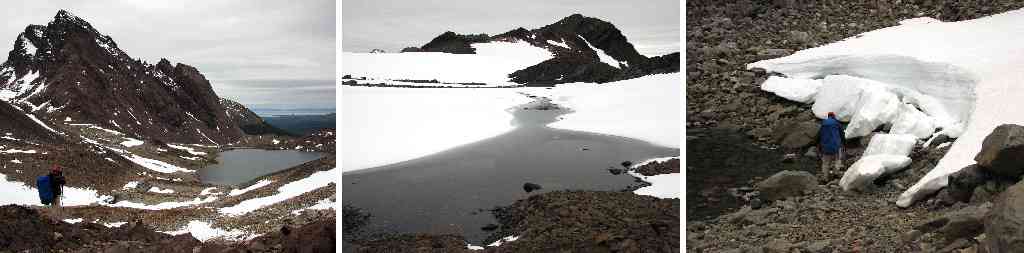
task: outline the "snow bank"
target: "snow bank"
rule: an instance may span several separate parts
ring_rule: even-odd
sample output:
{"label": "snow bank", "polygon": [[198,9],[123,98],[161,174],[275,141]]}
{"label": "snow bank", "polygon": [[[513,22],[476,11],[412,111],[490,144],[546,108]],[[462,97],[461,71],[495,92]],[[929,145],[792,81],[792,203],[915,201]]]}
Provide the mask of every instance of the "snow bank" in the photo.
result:
{"label": "snow bank", "polygon": [[[0,154],[13,154],[17,153],[34,154],[38,152],[35,150],[27,150],[13,149],[9,149],[7,150],[0,150]],[[1,149],[4,146],[0,146]]]}
{"label": "snow bank", "polygon": [[85,220],[82,218],[75,218],[73,219],[65,219],[62,221],[72,224],[79,223]]}
{"label": "snow bank", "polygon": [[208,195],[215,194],[219,194],[221,193],[212,191],[217,189],[217,187],[209,187],[204,189],[203,189],[200,194],[201,195]]}
{"label": "snow bank", "polygon": [[822,85],[822,81],[815,79],[796,79],[777,76],[771,76],[762,83],[760,88],[765,91],[771,92],[781,97],[794,101],[805,103],[810,103],[814,101],[815,96]]}
{"label": "snow bank", "polygon": [[388,53],[383,54],[342,52],[341,61],[342,74],[349,74],[355,77],[365,77],[377,79],[392,79],[437,80],[441,82],[474,82],[505,85],[509,84],[507,75],[517,70],[531,66],[551,58],[551,53],[545,49],[533,46],[525,42],[491,42],[470,44],[476,50],[476,54],[454,54],[430,52]]}
{"label": "snow bank", "polygon": [[243,194],[252,190],[260,188],[264,186],[266,186],[272,183],[272,180],[263,179],[243,189],[234,189],[229,192],[229,196],[235,196]]}
{"label": "snow bank", "polygon": [[171,144],[167,144],[167,146],[173,148],[186,151],[187,152],[192,155],[196,155],[200,156],[205,155],[208,153],[204,152],[195,151],[195,149],[190,147],[179,145]]}
{"label": "snow bank", "polygon": [[315,204],[311,206],[290,212],[294,215],[300,215],[303,211],[308,210],[322,210],[333,209],[335,205],[335,202],[329,199],[324,199],[319,201]]}
{"label": "snow bank", "polygon": [[[1016,10],[979,19],[956,22],[942,22],[932,19],[915,19],[904,22],[897,26],[880,29],[820,47],[799,51],[790,56],[752,63],[748,67],[757,67],[784,74],[790,78],[813,79],[833,75],[848,75],[885,84],[886,90],[900,97],[902,102],[918,107],[942,133],[958,138],[948,152],[930,172],[898,198],[897,205],[905,207],[947,185],[947,176],[973,163],[973,158],[980,149],[983,138],[998,125],[1007,123],[1024,124],[1024,106],[1020,106],[1024,91],[1018,80],[1024,80],[1024,73],[1018,70],[1024,63],[1024,16],[1024,10]],[[815,104],[823,102],[818,95]]]}
{"label": "snow bank", "polygon": [[112,228],[116,228],[121,226],[125,224],[127,224],[127,222],[111,222],[109,223],[103,223],[104,226]]}
{"label": "snow bank", "polygon": [[109,204],[101,203],[102,205],[116,207],[123,207],[140,209],[151,210],[157,210],[170,209],[198,205],[206,203],[212,202],[218,199],[217,197],[211,197],[203,198],[198,197],[194,199],[189,201],[179,202],[175,201],[171,202],[164,202],[152,205],[145,204],[122,200],[114,204]]}
{"label": "snow bank", "polygon": [[646,76],[633,79],[601,84],[583,83],[562,84],[553,89],[527,88],[530,92],[549,97],[555,102],[571,108],[574,112],[564,115],[562,120],[552,123],[548,127],[608,134],[639,139],[663,146],[676,148],[680,147],[681,124],[679,99],[682,93],[680,74],[672,73]]}
{"label": "snow bank", "polygon": [[392,88],[343,86],[341,90],[343,119],[341,139],[342,170],[347,171],[370,168],[404,161],[424,156],[501,134],[512,129],[513,116],[505,110],[532,100],[511,89],[494,89]]}
{"label": "snow bank", "polygon": [[159,160],[151,159],[128,153],[129,154],[120,154],[125,158],[145,168],[158,172],[164,173],[185,172],[194,172],[194,170],[187,169],[164,162]]}
{"label": "snow bank", "polygon": [[519,236],[513,236],[508,236],[498,240],[486,246],[491,247],[497,247],[505,243],[515,241],[519,239]]}
{"label": "snow bank", "polygon": [[233,206],[221,208],[218,211],[223,214],[234,215],[241,215],[255,210],[270,205],[293,198],[305,193],[327,186],[335,181],[340,176],[336,168],[325,171],[319,171],[312,174],[308,177],[285,184],[278,188],[277,193],[273,195],[245,200]]}

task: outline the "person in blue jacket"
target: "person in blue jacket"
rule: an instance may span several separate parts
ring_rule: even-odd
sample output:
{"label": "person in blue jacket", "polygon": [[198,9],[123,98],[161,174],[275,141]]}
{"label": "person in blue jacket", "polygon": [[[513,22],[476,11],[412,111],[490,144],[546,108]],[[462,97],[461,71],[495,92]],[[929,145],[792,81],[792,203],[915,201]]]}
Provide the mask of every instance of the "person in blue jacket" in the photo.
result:
{"label": "person in blue jacket", "polygon": [[[829,182],[834,174],[837,175],[842,172],[843,147],[845,136],[841,123],[837,120],[834,112],[829,112],[827,118],[822,121],[819,131],[818,154],[820,154],[822,161],[821,169],[822,173],[821,179],[825,182]],[[830,170],[834,167],[834,171]]]}

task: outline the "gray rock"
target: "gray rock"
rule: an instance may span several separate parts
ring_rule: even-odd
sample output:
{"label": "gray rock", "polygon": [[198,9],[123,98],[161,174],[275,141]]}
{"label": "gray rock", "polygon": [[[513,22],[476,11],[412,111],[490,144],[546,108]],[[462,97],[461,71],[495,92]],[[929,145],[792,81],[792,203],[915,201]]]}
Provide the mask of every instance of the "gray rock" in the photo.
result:
{"label": "gray rock", "polygon": [[937,231],[949,240],[960,238],[971,238],[981,234],[984,230],[984,219],[992,207],[992,203],[984,203],[984,204],[966,207],[954,212],[950,212],[943,216],[949,221],[944,225]]}
{"label": "gray rock", "polygon": [[793,53],[793,50],[783,49],[769,48],[771,49],[765,49],[758,51],[758,55],[763,56],[775,58],[776,57],[780,57],[789,55]]}
{"label": "gray rock", "polygon": [[971,197],[974,193],[977,186],[981,185],[985,182],[986,177],[978,165],[971,165],[954,173],[949,176],[949,182],[947,188],[950,197],[959,202],[970,202]]}
{"label": "gray rock", "polygon": [[990,212],[985,218],[984,222],[986,238],[985,243],[985,248],[991,253],[1016,252],[1024,248],[1024,183],[1019,183],[1010,187],[998,196]]}
{"label": "gray rock", "polygon": [[974,159],[985,170],[994,174],[1009,177],[1018,177],[1024,174],[1024,126],[1009,124],[1004,124],[997,127],[984,139],[981,150]]}
{"label": "gray rock", "polygon": [[778,124],[773,135],[778,142],[784,147],[794,149],[798,149],[813,145],[817,139],[820,126],[818,123],[811,121],[807,122],[794,123],[784,124]]}
{"label": "gray rock", "polygon": [[810,173],[803,171],[794,171],[784,170],[762,181],[757,184],[762,199],[768,201],[772,201],[794,196],[800,196],[807,192],[815,190],[818,186],[816,177]]}
{"label": "gray rock", "polygon": [[524,183],[523,187],[524,191],[528,193],[533,191],[542,189],[542,186],[538,184],[532,183],[526,182],[528,183]]}
{"label": "gray rock", "polygon": [[957,250],[969,247],[972,243],[967,239],[961,238],[954,241],[945,247],[936,252],[944,253],[949,252],[951,253],[954,252],[959,252],[955,250]]}
{"label": "gray rock", "polygon": [[764,252],[769,253],[789,253],[791,248],[794,246],[789,242],[781,239],[776,239],[767,243],[764,247]]}
{"label": "gray rock", "polygon": [[790,41],[802,44],[807,44],[812,42],[813,40],[810,34],[806,32],[802,31],[790,31],[789,35],[789,39]]}
{"label": "gray rock", "polygon": [[937,136],[929,143],[928,149],[931,149],[937,146],[942,143],[949,142],[952,140],[947,136],[945,134],[941,134]]}
{"label": "gray rock", "polygon": [[807,152],[804,153],[804,156],[808,157],[812,157],[814,158],[818,157],[818,155],[816,149],[817,148],[808,148]]}
{"label": "gray rock", "polygon": [[915,229],[908,232],[904,233],[900,236],[901,241],[908,243],[915,241],[920,238],[923,234],[924,233],[919,230]]}
{"label": "gray rock", "polygon": [[825,239],[827,240],[822,240],[813,242],[805,246],[804,249],[805,252],[814,253],[826,253],[831,252],[832,249],[831,244],[831,240]]}

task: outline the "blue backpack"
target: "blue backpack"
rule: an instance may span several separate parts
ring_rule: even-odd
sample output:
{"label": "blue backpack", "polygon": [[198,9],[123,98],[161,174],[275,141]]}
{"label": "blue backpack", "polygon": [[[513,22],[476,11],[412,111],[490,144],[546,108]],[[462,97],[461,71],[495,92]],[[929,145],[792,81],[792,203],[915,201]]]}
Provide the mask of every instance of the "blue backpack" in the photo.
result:
{"label": "blue backpack", "polygon": [[39,196],[41,201],[43,205],[48,205],[53,203],[54,195],[51,186],[50,178],[47,174],[46,176],[39,176],[37,179],[36,186],[38,190]]}

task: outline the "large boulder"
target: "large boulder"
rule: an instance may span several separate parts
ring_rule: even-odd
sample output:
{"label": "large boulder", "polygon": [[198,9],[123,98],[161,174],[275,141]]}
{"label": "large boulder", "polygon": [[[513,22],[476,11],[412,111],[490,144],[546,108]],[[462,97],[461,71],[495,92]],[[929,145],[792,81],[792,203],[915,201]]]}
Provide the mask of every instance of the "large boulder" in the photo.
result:
{"label": "large boulder", "polygon": [[979,166],[988,171],[995,174],[1008,177],[1018,177],[1024,173],[1024,126],[1009,124],[1005,124],[997,127],[985,138],[982,145],[982,149],[975,158]]}
{"label": "large boulder", "polygon": [[986,237],[985,246],[990,253],[1017,252],[1021,249],[1024,249],[1024,183],[1017,183],[1006,190],[998,196],[992,209],[986,217],[984,224]]}
{"label": "large boulder", "polygon": [[818,187],[817,178],[809,172],[803,171],[792,171],[786,170],[777,173],[757,184],[757,187],[760,191],[761,200],[772,201],[790,197],[803,195],[805,192],[814,190]]}
{"label": "large boulder", "polygon": [[961,202],[969,202],[977,186],[984,184],[987,177],[978,165],[970,165],[950,175],[947,190],[950,196],[955,200]]}
{"label": "large boulder", "polygon": [[801,122],[799,123],[780,123],[776,128],[773,135],[780,145],[786,148],[797,149],[813,145],[817,139],[820,126],[817,122]]}

